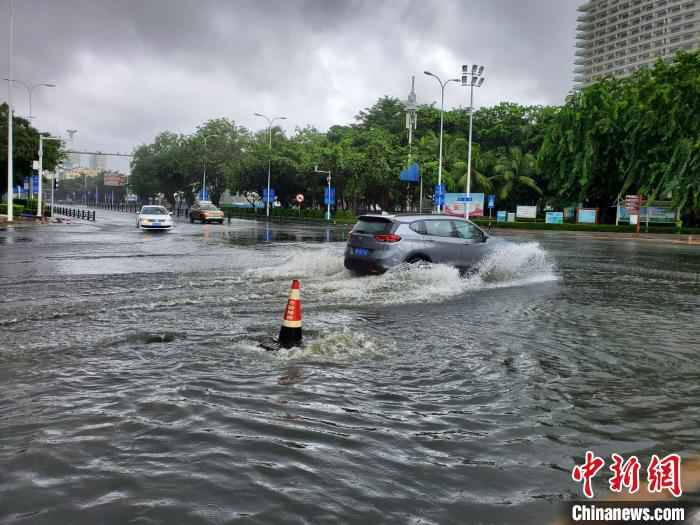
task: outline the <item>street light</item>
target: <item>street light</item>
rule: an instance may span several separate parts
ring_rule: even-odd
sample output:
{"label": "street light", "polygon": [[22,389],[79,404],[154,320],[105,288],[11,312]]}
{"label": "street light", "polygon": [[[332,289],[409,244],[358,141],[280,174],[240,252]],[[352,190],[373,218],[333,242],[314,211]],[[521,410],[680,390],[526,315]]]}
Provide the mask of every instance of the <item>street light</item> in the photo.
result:
{"label": "street light", "polygon": [[29,113],[28,120],[32,120],[34,118],[32,115],[32,94],[35,89],[39,87],[56,87],[56,85],[51,83],[39,83],[30,85],[21,80],[15,79],[4,78],[5,81],[18,83],[24,86],[28,93],[29,107]]}
{"label": "street light", "polygon": [[485,79],[482,75],[484,71],[484,66],[473,65],[470,73],[468,65],[463,65],[461,80],[462,86],[470,87],[469,123],[468,156],[468,160],[466,184],[466,190],[467,202],[465,202],[465,219],[468,219],[471,206],[470,180],[471,174],[472,142],[473,105],[474,97],[474,87],[480,88],[483,84]]}
{"label": "street light", "polygon": [[[13,222],[13,127],[12,83],[8,80],[8,110],[7,157],[7,212],[8,222]],[[10,0],[9,10],[10,14],[9,47],[8,45],[9,55],[9,78],[12,79],[13,73],[13,52],[14,30],[14,0]]]}
{"label": "street light", "polygon": [[317,164],[314,169],[314,172],[327,174],[328,190],[327,216],[327,220],[330,221],[331,213],[330,214],[331,204],[331,170],[319,170]]}
{"label": "street light", "polygon": [[263,118],[268,122],[269,144],[268,168],[267,187],[266,210],[266,216],[269,217],[270,213],[270,179],[271,163],[272,141],[272,125],[274,121],[279,120],[286,120],[288,117],[281,116],[275,117],[271,119],[263,114],[255,112],[254,115]]}
{"label": "street light", "polygon": [[[202,194],[203,198],[205,195],[208,197],[206,190],[206,173],[207,151],[207,138],[215,136],[221,137],[223,135],[217,134],[210,134],[208,135],[203,135],[204,147],[204,152],[203,173]],[[207,200],[209,199],[204,199]]]}
{"label": "street light", "polygon": [[[38,191],[37,210],[37,214],[39,217],[43,217],[42,198],[42,189],[43,167],[43,144],[44,140],[51,140],[62,141],[62,139],[58,137],[54,137],[50,136],[46,137],[40,134],[39,149],[39,168]],[[53,180],[52,182],[52,196],[53,194]],[[53,198],[52,200],[52,207],[53,205]],[[53,208],[52,210],[52,217],[53,215]]]}
{"label": "street light", "polygon": [[[424,71],[425,75],[433,77],[437,80],[441,87],[441,102],[440,125],[439,159],[438,178],[438,186],[442,187],[442,161],[443,139],[444,106],[444,94],[445,86],[450,82],[459,82],[459,79],[449,79],[444,82],[436,75],[428,71]],[[438,201],[438,212],[442,211],[439,199]]]}

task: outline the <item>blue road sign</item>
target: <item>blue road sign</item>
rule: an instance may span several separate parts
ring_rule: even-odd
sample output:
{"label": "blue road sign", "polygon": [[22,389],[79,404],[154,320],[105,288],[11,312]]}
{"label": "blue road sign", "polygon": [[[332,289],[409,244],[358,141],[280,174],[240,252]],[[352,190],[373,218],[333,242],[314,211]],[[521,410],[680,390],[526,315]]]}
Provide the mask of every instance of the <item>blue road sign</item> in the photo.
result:
{"label": "blue road sign", "polygon": [[433,201],[436,205],[441,206],[445,204],[445,195],[443,194],[435,194],[433,197]]}
{"label": "blue road sign", "polygon": [[330,188],[330,201],[329,198],[329,188],[325,186],[324,191],[324,204],[328,205],[329,204],[335,204],[335,188],[333,187]]}
{"label": "blue road sign", "polygon": [[464,196],[466,197],[458,197],[457,201],[460,202],[472,202],[473,200],[474,199],[470,196],[468,197]]}
{"label": "blue road sign", "polygon": [[400,180],[406,182],[419,182],[420,176],[419,167],[417,163],[414,163],[406,169],[400,173]]}
{"label": "blue road sign", "polygon": [[438,184],[436,185],[435,186],[435,194],[438,195],[443,195],[444,197],[445,191],[445,185],[443,184]]}
{"label": "blue road sign", "polygon": [[275,190],[271,187],[269,191],[269,197],[268,195],[268,191],[265,187],[265,189],[263,189],[263,202],[268,203],[273,203],[275,199]]}
{"label": "blue road sign", "polygon": [[200,190],[200,192],[198,194],[198,200],[201,201],[207,201],[209,198],[209,194],[207,190]]}
{"label": "blue road sign", "polygon": [[488,198],[488,208],[494,208],[495,206],[495,195],[489,195]]}

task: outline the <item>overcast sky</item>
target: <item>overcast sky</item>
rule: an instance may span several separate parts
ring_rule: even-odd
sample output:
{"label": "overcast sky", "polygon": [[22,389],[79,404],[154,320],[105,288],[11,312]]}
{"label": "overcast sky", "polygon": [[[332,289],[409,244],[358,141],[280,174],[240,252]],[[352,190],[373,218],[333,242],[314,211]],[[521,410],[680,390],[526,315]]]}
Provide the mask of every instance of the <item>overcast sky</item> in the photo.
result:
{"label": "overcast sky", "polygon": [[[412,74],[416,76],[416,91],[419,103],[440,102],[440,88],[435,80],[422,74],[427,69],[444,78],[458,76],[463,63],[485,64],[486,84],[477,94],[477,105],[492,105],[505,100],[529,104],[560,104],[571,87],[577,0],[290,0],[15,0],[14,77],[28,83],[53,82],[57,88],[36,88],[31,101],[37,127],[63,136],[68,128],[78,129],[74,144],[81,149],[127,152],[164,130],[188,133],[209,118],[226,117],[254,130],[266,125],[254,112],[288,116],[284,127],[290,132],[297,126],[313,125],[324,131],[329,125],[350,123],[358,111],[385,95],[406,99]],[[4,78],[8,75],[9,0],[0,0],[0,69]],[[465,105],[467,90],[452,83],[446,90],[446,107]],[[16,85],[13,94],[16,114],[28,114],[27,90]],[[110,167],[123,168],[125,164],[110,163]],[[5,84],[0,99],[8,97]]]}

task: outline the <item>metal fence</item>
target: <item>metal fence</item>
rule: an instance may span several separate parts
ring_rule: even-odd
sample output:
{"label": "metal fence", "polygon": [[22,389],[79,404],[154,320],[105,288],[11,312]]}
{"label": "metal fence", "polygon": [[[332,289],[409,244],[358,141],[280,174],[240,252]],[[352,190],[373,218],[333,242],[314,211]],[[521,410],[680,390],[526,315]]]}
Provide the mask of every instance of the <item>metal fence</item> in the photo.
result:
{"label": "metal fence", "polygon": [[73,208],[61,206],[54,206],[54,213],[57,214],[84,220],[93,221],[93,223],[96,219],[96,210],[89,210]]}

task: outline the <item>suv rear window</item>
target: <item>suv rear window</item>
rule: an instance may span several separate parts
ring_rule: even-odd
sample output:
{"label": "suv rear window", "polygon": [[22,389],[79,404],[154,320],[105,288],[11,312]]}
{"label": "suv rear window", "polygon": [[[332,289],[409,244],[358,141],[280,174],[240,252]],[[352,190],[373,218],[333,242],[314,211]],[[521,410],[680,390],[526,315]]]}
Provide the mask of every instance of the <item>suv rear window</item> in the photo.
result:
{"label": "suv rear window", "polygon": [[381,234],[390,233],[393,223],[389,220],[381,218],[364,217],[359,219],[353,229],[353,233],[366,234]]}

